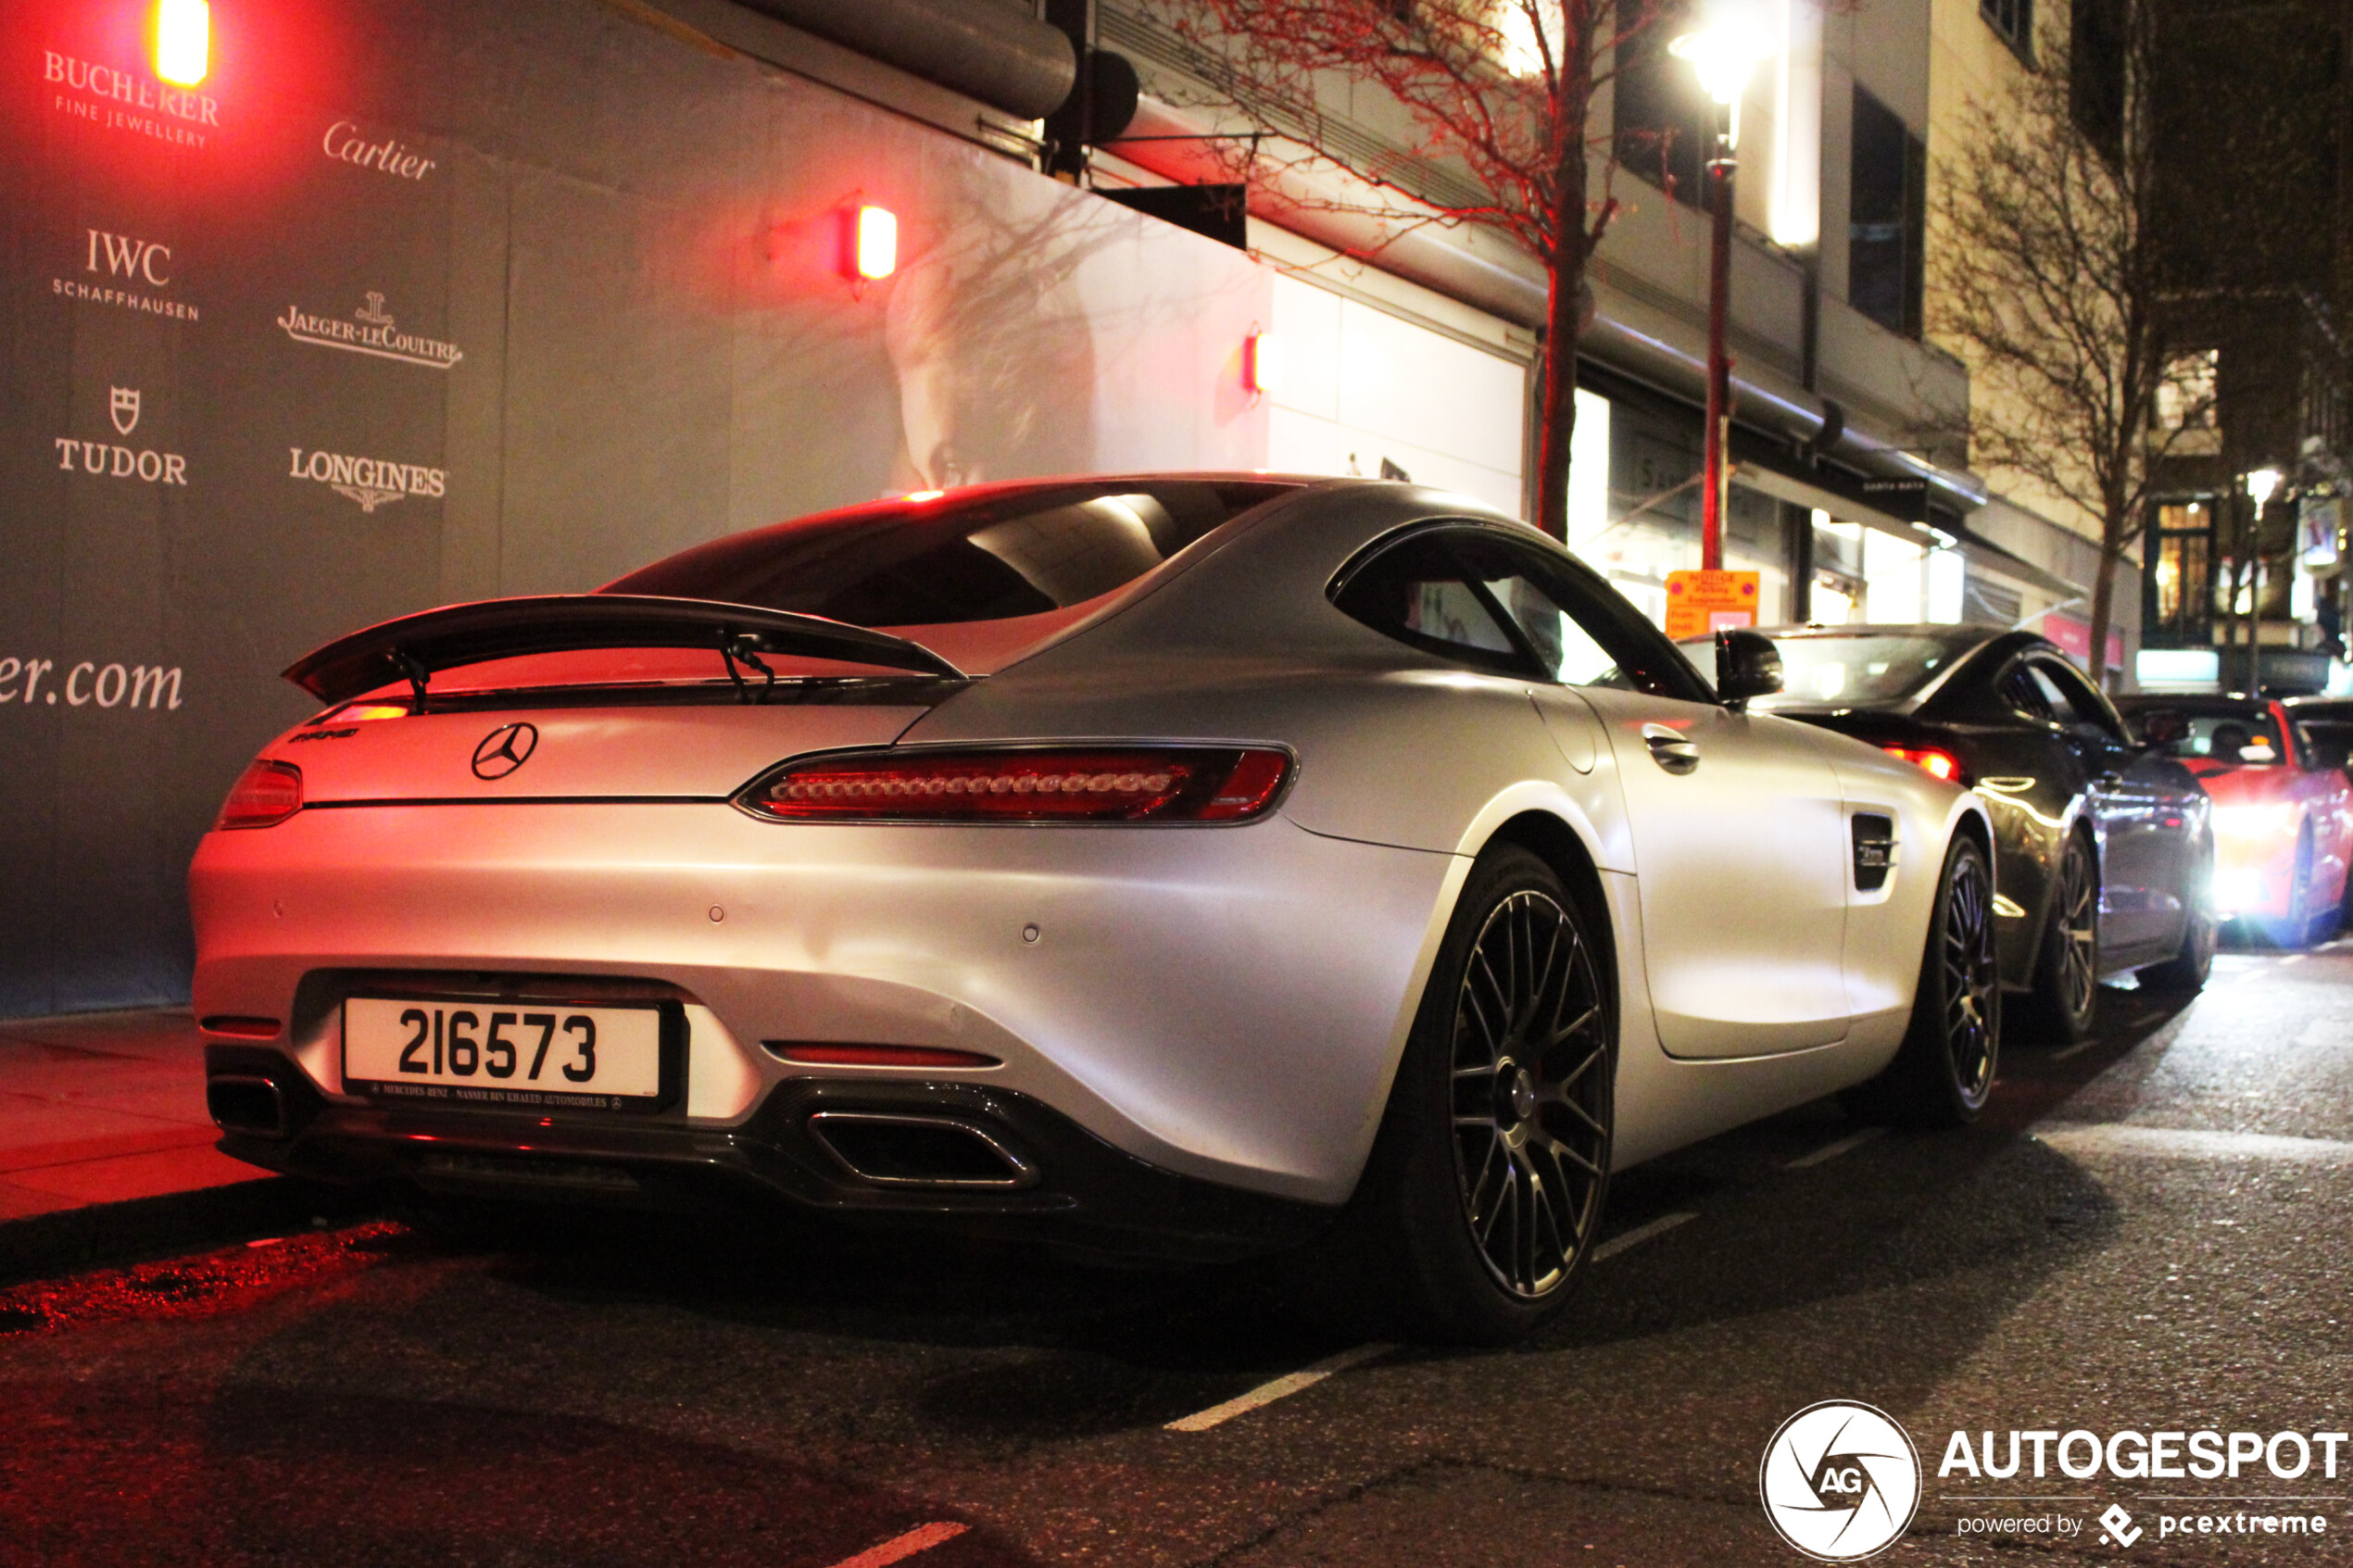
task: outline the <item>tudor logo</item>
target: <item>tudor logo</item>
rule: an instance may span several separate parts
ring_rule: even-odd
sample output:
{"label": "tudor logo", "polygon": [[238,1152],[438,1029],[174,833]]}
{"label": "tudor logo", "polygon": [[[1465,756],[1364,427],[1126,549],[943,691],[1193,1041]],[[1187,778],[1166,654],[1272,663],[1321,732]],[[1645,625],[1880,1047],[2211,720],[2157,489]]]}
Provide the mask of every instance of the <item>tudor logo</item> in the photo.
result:
{"label": "tudor logo", "polygon": [[535,750],[538,736],[535,727],[528,722],[517,722],[503,726],[490,733],[474,749],[472,761],[472,771],[481,779],[495,780],[509,775],[523,765]]}
{"label": "tudor logo", "polygon": [[139,389],[116,386],[110,387],[109,415],[119,435],[129,436],[137,425],[141,411],[142,397]]}
{"label": "tudor logo", "polygon": [[1848,1563],[1876,1555],[1900,1539],[1919,1507],[1922,1470],[1917,1449],[1903,1428],[1884,1412],[1866,1404],[1833,1400],[1815,1404],[1790,1417],[1772,1436],[1760,1467],[1760,1493],[1768,1520],[1788,1545],[1817,1561]]}

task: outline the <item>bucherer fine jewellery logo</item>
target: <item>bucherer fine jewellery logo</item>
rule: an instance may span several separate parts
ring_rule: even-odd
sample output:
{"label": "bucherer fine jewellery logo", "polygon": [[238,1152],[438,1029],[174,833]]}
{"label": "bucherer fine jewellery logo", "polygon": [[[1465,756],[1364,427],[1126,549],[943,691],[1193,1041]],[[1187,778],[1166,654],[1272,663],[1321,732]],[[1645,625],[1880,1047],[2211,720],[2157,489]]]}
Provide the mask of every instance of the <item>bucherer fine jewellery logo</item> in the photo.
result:
{"label": "bucherer fine jewellery logo", "polygon": [[1902,1537],[1916,1512],[1921,1491],[1921,1465],[1916,1448],[1903,1427],[1884,1412],[1866,1404],[1832,1400],[1811,1405],[1786,1420],[1769,1441],[1760,1469],[1760,1493],[1767,1516],[1786,1543],[1810,1558],[1830,1562],[1855,1562],[1876,1555]]}
{"label": "bucherer fine jewellery logo", "polygon": [[535,749],[538,734],[535,727],[527,722],[515,722],[495,729],[477,745],[472,756],[472,769],[476,775],[485,780],[494,780],[510,774],[523,765]]}

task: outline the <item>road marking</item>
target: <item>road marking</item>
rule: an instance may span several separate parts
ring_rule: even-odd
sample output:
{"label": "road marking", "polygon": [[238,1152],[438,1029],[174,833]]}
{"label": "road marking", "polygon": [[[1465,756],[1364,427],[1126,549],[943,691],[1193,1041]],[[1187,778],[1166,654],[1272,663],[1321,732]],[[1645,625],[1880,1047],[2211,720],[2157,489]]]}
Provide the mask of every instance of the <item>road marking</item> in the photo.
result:
{"label": "road marking", "polygon": [[966,1532],[969,1526],[956,1522],[936,1522],[922,1525],[840,1562],[833,1568],[885,1568],[916,1553],[944,1543]]}
{"label": "road marking", "polygon": [[2282,966],[2301,961],[2309,955],[2302,953],[2297,953],[2282,958],[2279,962]]}
{"label": "road marking", "polygon": [[2036,1135],[2061,1153],[2189,1159],[2259,1159],[2326,1164],[2353,1163],[2353,1142],[2258,1134],[2165,1128],[2111,1123],[2089,1123],[2040,1128]]}
{"label": "road marking", "polygon": [[1789,1161],[1784,1169],[1795,1170],[1814,1167],[1832,1160],[1881,1135],[1886,1129],[1871,1125]]}
{"label": "road marking", "polygon": [[1592,1254],[1591,1262],[1598,1263],[1650,1240],[1698,1217],[1695,1212],[1675,1212],[1650,1222],[1598,1246]]}
{"label": "road marking", "polygon": [[1165,1424],[1168,1431],[1200,1432],[1303,1390],[1341,1371],[1379,1357],[1395,1348],[1392,1344],[1374,1342],[1349,1349],[1260,1386],[1234,1399]]}

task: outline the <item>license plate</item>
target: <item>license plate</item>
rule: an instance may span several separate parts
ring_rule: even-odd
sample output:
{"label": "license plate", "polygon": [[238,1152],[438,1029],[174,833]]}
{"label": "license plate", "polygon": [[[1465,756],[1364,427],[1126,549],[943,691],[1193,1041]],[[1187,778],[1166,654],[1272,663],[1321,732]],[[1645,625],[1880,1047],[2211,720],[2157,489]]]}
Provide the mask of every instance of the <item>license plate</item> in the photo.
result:
{"label": "license plate", "polygon": [[576,1109],[644,1109],[661,1095],[662,1010],[648,1006],[590,1006],[510,999],[351,997],[344,1004],[344,1077],[348,1089],[381,1097],[491,1108],[559,1104]]}

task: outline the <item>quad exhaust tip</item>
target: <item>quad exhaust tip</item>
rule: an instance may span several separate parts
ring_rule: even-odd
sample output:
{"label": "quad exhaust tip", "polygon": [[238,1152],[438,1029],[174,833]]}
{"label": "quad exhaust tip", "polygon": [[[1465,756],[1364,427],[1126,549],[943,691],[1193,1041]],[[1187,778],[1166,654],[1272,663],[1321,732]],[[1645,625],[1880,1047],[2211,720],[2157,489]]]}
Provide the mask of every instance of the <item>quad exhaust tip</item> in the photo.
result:
{"label": "quad exhaust tip", "polygon": [[862,1181],[883,1186],[1015,1191],[1037,1184],[1038,1169],[980,1125],[949,1116],[857,1111],[820,1110],[807,1119],[811,1135],[847,1172]]}

